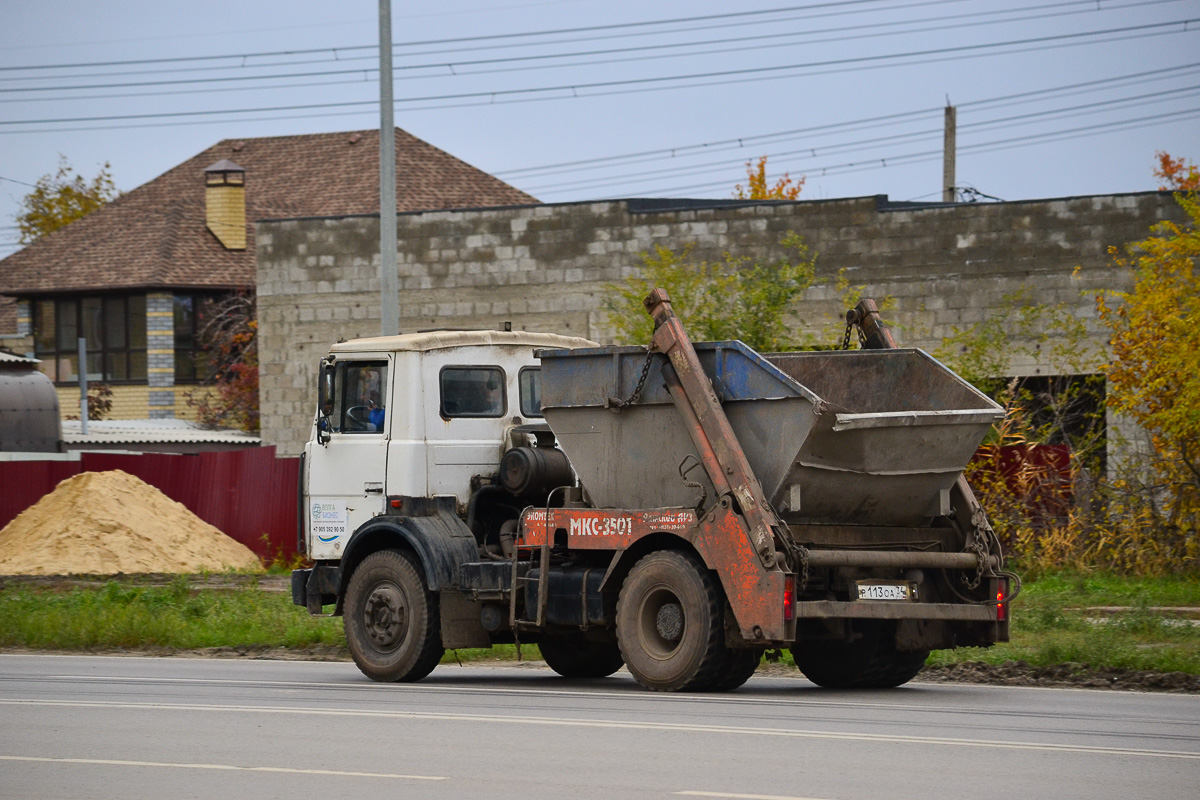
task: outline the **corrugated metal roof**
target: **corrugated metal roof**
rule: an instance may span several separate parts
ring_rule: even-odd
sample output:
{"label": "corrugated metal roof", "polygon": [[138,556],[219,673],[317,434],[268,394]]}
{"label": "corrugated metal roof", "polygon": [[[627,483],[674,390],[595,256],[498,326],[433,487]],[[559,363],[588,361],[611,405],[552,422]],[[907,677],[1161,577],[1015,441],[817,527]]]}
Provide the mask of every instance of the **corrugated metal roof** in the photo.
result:
{"label": "corrugated metal roof", "polygon": [[370,351],[428,351],[478,345],[501,345],[572,349],[584,347],[595,347],[599,344],[586,339],[555,334],[518,331],[437,331],[423,333],[403,334],[395,336],[362,338],[338,343],[331,347],[332,353],[346,353]]}
{"label": "corrugated metal roof", "polygon": [[32,366],[41,362],[36,359],[27,358],[2,351],[0,351],[0,365],[25,365]]}
{"label": "corrugated metal roof", "polygon": [[81,434],[81,424],[79,420],[62,421],[63,441],[69,444],[217,443],[252,445],[262,444],[260,437],[245,432],[225,429],[207,429],[185,420],[169,419],[142,419],[138,420],[116,420],[88,421],[88,435]]}

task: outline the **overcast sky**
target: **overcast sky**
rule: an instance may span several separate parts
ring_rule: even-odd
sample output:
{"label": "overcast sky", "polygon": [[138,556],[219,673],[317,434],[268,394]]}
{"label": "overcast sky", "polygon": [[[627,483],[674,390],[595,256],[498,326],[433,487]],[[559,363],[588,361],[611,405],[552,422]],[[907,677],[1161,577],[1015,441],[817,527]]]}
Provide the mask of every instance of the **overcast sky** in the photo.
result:
{"label": "overcast sky", "polygon": [[[1151,190],[1156,149],[1200,160],[1200,0],[851,0],[843,2],[668,0],[394,0],[396,125],[548,202],[648,196],[728,197],[745,175],[744,162],[768,154],[770,175],[807,176],[802,199],[886,194],[894,200],[940,199],[943,108],[948,100],[958,108],[958,185],[1006,200]],[[188,2],[2,0],[0,15],[0,256],[15,250],[15,215],[29,184],[56,168],[60,153],[88,178],[107,160],[120,190],[131,190],[221,139],[378,128],[378,5],[371,0],[343,3],[257,0]]]}

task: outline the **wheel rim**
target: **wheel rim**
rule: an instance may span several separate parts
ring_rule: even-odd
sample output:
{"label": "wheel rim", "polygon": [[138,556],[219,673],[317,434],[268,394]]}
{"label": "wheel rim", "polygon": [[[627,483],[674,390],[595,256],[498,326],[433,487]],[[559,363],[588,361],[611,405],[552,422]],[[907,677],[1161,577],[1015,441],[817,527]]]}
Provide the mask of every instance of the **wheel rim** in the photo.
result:
{"label": "wheel rim", "polygon": [[658,660],[667,660],[679,650],[686,628],[686,617],[682,602],[670,588],[661,584],[645,594],[639,608],[639,631],[644,651],[650,656]]}
{"label": "wheel rim", "polygon": [[391,583],[382,583],[373,588],[363,608],[363,620],[365,632],[374,645],[381,649],[391,649],[403,640],[408,627],[408,611],[404,596],[399,587]]}

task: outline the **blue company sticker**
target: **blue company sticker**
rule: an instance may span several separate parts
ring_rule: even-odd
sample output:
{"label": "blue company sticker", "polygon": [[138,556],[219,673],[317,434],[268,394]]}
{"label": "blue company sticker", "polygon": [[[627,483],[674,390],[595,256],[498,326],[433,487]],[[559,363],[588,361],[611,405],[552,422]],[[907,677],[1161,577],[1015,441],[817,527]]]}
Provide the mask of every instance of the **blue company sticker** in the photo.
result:
{"label": "blue company sticker", "polygon": [[340,503],[313,501],[310,510],[311,529],[321,543],[330,543],[335,541],[346,532],[346,513],[344,504]]}

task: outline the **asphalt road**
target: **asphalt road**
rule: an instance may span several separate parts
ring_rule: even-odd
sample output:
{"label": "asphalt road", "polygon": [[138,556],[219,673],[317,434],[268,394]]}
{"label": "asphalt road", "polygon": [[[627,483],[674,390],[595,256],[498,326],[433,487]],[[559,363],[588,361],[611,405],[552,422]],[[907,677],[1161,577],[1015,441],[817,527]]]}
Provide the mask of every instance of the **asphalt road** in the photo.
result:
{"label": "asphalt road", "polygon": [[569,682],[541,668],[442,666],[420,684],[372,684],[346,663],[16,655],[0,655],[0,798],[455,798],[776,798],[867,800],[922,798],[1194,798],[1200,795],[1200,696],[916,683],[890,691],[844,692],[822,690],[801,679],[757,677],[739,691],[722,695],[667,695],[644,692],[625,674],[594,682]]}

